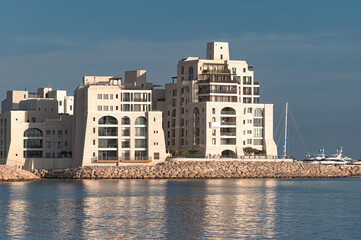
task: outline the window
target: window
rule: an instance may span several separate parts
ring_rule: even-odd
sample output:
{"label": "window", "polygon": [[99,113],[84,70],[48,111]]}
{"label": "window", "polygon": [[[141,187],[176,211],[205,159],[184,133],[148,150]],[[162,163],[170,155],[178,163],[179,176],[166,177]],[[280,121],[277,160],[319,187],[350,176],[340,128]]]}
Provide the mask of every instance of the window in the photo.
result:
{"label": "window", "polygon": [[159,160],[160,159],[160,155],[159,152],[155,152],[154,154],[154,158],[155,160]]}
{"label": "window", "polygon": [[146,125],[147,123],[147,121],[145,117],[138,117],[135,121],[135,125]]}
{"label": "window", "polygon": [[220,58],[221,59],[223,59],[223,55],[221,53]]}
{"label": "window", "polygon": [[97,111],[102,111],[102,106],[98,106],[97,109]]}
{"label": "window", "polygon": [[103,106],[103,110],[105,111],[109,111],[109,110],[108,106]]}
{"label": "window", "polygon": [[188,70],[188,80],[193,80],[194,78],[194,70],[192,66],[190,66]]}
{"label": "window", "polygon": [[212,114],[215,114],[215,108],[212,108]]}
{"label": "window", "polygon": [[232,68],[232,73],[235,74],[236,74],[236,68]]}
{"label": "window", "polygon": [[51,148],[51,141],[47,141],[46,144],[46,148],[49,149]]}
{"label": "window", "polygon": [[263,127],[263,119],[259,118],[257,118],[253,120],[254,126],[255,127]]}
{"label": "window", "polygon": [[59,106],[62,106],[62,101],[59,101]]}
{"label": "window", "polygon": [[59,141],[58,144],[58,149],[64,148],[63,147],[63,142]]}
{"label": "window", "polygon": [[254,139],[254,145],[263,145],[263,140],[261,139]]}
{"label": "window", "polygon": [[49,137],[51,136],[51,130],[46,130],[46,136]]}
{"label": "window", "polygon": [[111,116],[105,116],[101,118],[100,118],[98,122],[99,125],[117,125],[118,123],[117,119]]}
{"label": "window", "polygon": [[246,72],[246,68],[243,68],[243,72]]}
{"label": "window", "polygon": [[68,135],[68,130],[64,130],[65,135]]}
{"label": "window", "polygon": [[112,101],[113,97],[113,94],[110,94],[110,98]]}
{"label": "window", "polygon": [[146,148],[147,146],[147,140],[145,139],[135,139],[135,148]]}
{"label": "window", "polygon": [[181,66],[181,73],[183,76],[184,72],[184,66]]}
{"label": "window", "polygon": [[42,131],[38,129],[34,128],[31,128],[27,129],[24,133],[24,137],[42,137]]}
{"label": "window", "polygon": [[118,94],[117,95],[116,93],[115,98],[118,99]]}
{"label": "window", "polygon": [[261,128],[256,128],[258,129],[254,129],[254,137],[263,137],[263,129]]}
{"label": "window", "polygon": [[102,98],[107,100],[108,98],[108,94],[104,94],[103,96],[104,97]]}
{"label": "window", "polygon": [[62,130],[58,130],[58,137],[61,138],[63,137],[63,131]]}
{"label": "window", "polygon": [[263,115],[263,110],[259,108],[257,108],[256,110],[255,108],[254,115],[256,117],[262,117]]}

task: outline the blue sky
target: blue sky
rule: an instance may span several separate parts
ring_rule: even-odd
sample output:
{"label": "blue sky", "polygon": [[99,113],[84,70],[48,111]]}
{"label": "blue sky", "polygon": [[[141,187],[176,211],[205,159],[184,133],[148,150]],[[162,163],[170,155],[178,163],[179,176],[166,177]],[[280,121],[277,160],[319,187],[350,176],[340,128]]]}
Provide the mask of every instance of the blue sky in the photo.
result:
{"label": "blue sky", "polygon": [[[288,101],[309,152],[316,152],[323,146],[329,154],[340,146],[344,146],[344,152],[355,158],[361,158],[361,113],[360,108],[361,96],[359,92],[361,88],[361,1],[291,1],[183,1],[179,2],[163,1],[13,1],[2,0],[0,4],[0,98],[4,100],[7,89],[23,89],[34,90],[39,87],[48,86],[58,89],[66,89],[71,93],[82,80],[82,75],[107,75],[122,76],[125,70],[144,69],[148,70],[148,80],[158,84],[170,82],[170,77],[175,75],[177,61],[186,56],[205,57],[205,46],[208,41],[228,41],[230,45],[230,54],[232,59],[243,59],[255,67],[255,79],[261,83],[261,101],[275,104],[275,128],[281,115],[284,103]],[[305,150],[291,122],[289,152],[299,158],[303,157]]]}

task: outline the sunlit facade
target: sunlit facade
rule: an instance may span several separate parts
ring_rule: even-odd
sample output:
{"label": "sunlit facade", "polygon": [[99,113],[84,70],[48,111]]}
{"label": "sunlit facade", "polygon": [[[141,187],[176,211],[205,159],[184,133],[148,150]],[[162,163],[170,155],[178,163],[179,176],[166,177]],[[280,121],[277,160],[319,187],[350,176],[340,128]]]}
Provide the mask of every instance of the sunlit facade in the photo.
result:
{"label": "sunlit facade", "polygon": [[249,147],[264,151],[269,156],[276,157],[278,152],[273,137],[273,104],[260,103],[260,84],[254,80],[254,74],[253,67],[248,65],[246,61],[229,59],[228,42],[212,42],[207,44],[206,59],[201,59],[197,57],[187,57],[178,62],[177,71],[177,82],[166,84],[164,96],[164,104],[159,107],[164,109],[164,125],[166,144],[167,148],[172,148],[176,150],[199,150],[207,157],[244,157],[244,148]]}

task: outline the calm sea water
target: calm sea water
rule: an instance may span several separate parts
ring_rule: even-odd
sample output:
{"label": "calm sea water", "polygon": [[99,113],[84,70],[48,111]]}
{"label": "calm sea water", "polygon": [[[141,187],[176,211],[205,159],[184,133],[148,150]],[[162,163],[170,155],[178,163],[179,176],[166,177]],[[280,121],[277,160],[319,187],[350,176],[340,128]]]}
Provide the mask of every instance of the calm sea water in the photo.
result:
{"label": "calm sea water", "polygon": [[51,180],[32,182],[0,183],[0,239],[169,239],[361,239],[361,178],[345,179],[285,180],[262,179],[252,180],[122,180]]}

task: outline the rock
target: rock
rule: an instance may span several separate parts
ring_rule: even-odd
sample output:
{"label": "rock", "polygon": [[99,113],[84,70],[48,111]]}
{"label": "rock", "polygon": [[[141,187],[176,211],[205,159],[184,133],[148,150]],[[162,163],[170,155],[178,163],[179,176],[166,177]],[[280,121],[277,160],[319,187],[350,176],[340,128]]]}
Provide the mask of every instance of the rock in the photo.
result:
{"label": "rock", "polygon": [[4,165],[0,165],[0,181],[22,181],[35,180],[39,180],[41,176],[37,175],[36,175],[28,171],[20,169],[16,167]]}

